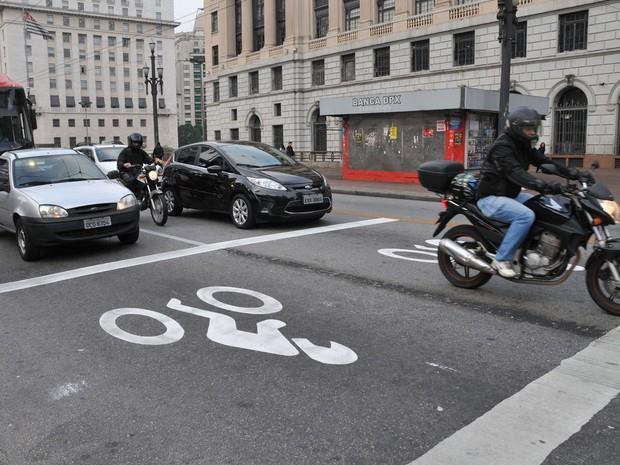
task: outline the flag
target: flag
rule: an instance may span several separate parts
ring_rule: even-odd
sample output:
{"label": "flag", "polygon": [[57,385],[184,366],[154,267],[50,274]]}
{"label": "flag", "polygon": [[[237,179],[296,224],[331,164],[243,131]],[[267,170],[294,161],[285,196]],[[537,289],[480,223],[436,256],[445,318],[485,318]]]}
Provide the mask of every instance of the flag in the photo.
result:
{"label": "flag", "polygon": [[31,34],[43,36],[42,37],[47,40],[53,37],[49,31],[41,26],[33,17],[28,11],[24,11],[23,17],[26,27],[26,31]]}

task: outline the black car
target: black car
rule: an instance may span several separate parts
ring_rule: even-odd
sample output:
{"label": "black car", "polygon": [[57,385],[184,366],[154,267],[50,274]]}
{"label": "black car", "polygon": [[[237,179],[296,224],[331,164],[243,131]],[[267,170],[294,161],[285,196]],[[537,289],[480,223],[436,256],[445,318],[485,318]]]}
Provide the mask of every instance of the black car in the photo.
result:
{"label": "black car", "polygon": [[240,228],[250,228],[258,221],[278,219],[305,219],[316,220],[332,210],[332,198],[330,188],[325,177],[318,172],[300,163],[273,147],[261,143],[235,141],[231,142],[201,142],[182,147],[174,152],[173,160],[164,171],[163,187],[170,215],[179,215],[186,208],[228,213],[235,225]]}

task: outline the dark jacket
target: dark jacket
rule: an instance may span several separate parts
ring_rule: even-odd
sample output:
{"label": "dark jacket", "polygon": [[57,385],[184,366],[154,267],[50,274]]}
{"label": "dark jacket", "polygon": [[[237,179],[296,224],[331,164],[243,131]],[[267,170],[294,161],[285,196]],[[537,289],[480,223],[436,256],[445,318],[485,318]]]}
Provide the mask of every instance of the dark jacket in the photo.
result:
{"label": "dark jacket", "polygon": [[128,169],[123,167],[123,164],[128,162],[134,165],[150,164],[153,163],[153,159],[142,149],[135,150],[129,147],[125,147],[120,153],[117,160],[117,168],[119,172],[128,171]]}
{"label": "dark jacket", "polygon": [[557,163],[545,156],[543,152],[533,148],[526,144],[515,139],[504,132],[491,147],[481,167],[481,176],[478,189],[478,199],[491,195],[515,198],[520,192],[522,187],[542,192],[549,186],[546,182],[529,174],[528,169],[530,165],[539,166],[543,164],[555,164],[562,175],[569,176],[569,170],[564,166]]}
{"label": "dark jacket", "polygon": [[286,149],[286,154],[291,157],[295,157],[295,152],[292,147],[292,146],[288,145]]}

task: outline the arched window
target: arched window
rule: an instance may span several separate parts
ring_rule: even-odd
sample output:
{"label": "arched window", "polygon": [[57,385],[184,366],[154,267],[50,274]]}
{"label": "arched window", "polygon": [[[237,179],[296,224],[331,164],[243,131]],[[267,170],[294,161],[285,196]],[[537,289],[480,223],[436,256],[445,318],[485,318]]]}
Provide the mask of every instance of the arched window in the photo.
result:
{"label": "arched window", "polygon": [[579,88],[571,87],[566,90],[559,96],[554,109],[554,152],[557,154],[576,154],[581,155],[585,154],[586,148],[587,112],[587,97]]}
{"label": "arched window", "polygon": [[249,121],[249,130],[250,140],[256,142],[261,142],[261,124],[260,120],[257,115],[252,115]]}
{"label": "arched window", "polygon": [[318,152],[327,152],[327,138],[326,117],[319,114],[319,110],[316,110],[313,115],[312,120],[312,143],[313,151]]}

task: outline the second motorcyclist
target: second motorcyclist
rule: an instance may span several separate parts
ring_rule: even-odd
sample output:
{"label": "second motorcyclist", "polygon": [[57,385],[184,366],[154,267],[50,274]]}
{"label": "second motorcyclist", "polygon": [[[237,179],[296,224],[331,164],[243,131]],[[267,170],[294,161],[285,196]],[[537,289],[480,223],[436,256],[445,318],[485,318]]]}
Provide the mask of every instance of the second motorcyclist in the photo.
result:
{"label": "second motorcyclist", "polygon": [[117,168],[120,174],[120,178],[124,185],[130,189],[134,194],[140,200],[142,196],[141,194],[142,188],[141,184],[137,179],[137,175],[140,171],[136,167],[145,164],[157,163],[161,165],[161,159],[157,158],[154,161],[142,148],[144,139],[140,133],[133,133],[128,136],[128,146],[121,151],[117,160]]}
{"label": "second motorcyclist", "polygon": [[520,191],[525,188],[548,194],[560,193],[562,189],[559,182],[548,183],[527,173],[530,165],[555,164],[561,175],[570,179],[579,179],[589,174],[576,169],[569,169],[544,155],[544,143],[540,149],[533,148],[538,140],[542,117],[536,110],[526,107],[518,107],[508,115],[505,133],[500,136],[491,147],[482,165],[479,185],[477,206],[485,216],[510,225],[498,250],[492,266],[502,277],[509,278],[515,277],[512,260],[516,251],[527,235],[535,219],[535,213],[523,204],[533,195]]}

